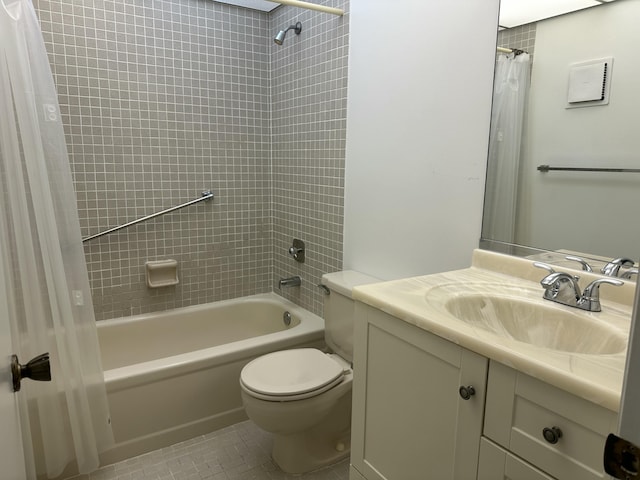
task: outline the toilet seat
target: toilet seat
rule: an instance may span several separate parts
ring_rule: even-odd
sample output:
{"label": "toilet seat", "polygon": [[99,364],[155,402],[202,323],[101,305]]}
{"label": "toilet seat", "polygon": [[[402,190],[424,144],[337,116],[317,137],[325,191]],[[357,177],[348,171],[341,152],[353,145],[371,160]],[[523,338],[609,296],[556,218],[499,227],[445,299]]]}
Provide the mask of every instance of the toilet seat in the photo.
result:
{"label": "toilet seat", "polygon": [[347,369],[331,356],[313,348],[301,348],[270,353],[253,360],[244,367],[240,376],[240,382],[243,389],[250,395],[260,399],[272,401],[288,401],[305,399],[318,395],[332,388],[341,382]]}

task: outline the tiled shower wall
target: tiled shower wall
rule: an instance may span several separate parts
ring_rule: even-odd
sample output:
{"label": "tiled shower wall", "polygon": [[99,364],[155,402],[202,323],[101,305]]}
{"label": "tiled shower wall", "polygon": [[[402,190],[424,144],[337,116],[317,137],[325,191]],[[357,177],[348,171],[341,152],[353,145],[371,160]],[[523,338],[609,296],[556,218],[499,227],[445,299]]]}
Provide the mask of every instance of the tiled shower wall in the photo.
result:
{"label": "tiled shower wall", "polygon": [[[300,21],[303,26],[299,37],[290,30],[283,45],[279,47],[272,43],[272,145],[274,221],[274,266],[275,282],[282,277],[301,275],[302,287],[283,290],[282,295],[317,313],[322,309],[322,292],[317,286],[323,273],[342,270],[343,201],[346,131],[348,35],[348,14],[342,17],[299,9],[281,8],[271,14],[271,33]],[[303,264],[298,263],[287,253],[294,237],[305,241],[307,261]],[[315,3],[348,10],[348,0],[329,0]]]}
{"label": "tiled shower wall", "polygon": [[523,50],[533,56],[534,52],[537,22],[498,31],[498,38],[497,42],[498,46]]}
{"label": "tiled shower wall", "polygon": [[[271,291],[279,273],[274,276],[274,257],[283,255],[279,246],[274,251],[274,242],[293,234],[310,242],[309,262],[301,269],[305,285],[295,300],[319,313],[318,293],[307,285],[321,273],[338,269],[341,261],[341,207],[345,133],[327,129],[345,126],[333,116],[345,113],[333,100],[346,81],[346,47],[341,50],[331,41],[345,33],[346,19],[316,13],[299,15],[300,10],[282,6],[272,15],[204,0],[147,0],[133,3],[122,0],[93,0],[80,3],[69,0],[35,0],[57,85],[84,236],[198,197],[204,189],[212,189],[217,198],[86,243],[85,249],[97,319],[112,318]],[[333,71],[330,78],[319,78],[311,67],[300,71],[294,83],[320,83],[285,107],[275,101],[272,73],[286,68],[278,56],[295,45],[292,31],[280,51],[271,40],[288,11],[309,21],[303,33],[315,32],[317,45],[307,44],[307,51]],[[281,179],[274,165],[300,158],[292,149],[301,147],[327,150],[302,156],[329,162],[305,171],[303,178],[284,175],[288,191],[285,209],[271,180]],[[171,258],[178,260],[180,283],[176,286],[149,290],[145,284],[145,261]],[[305,138],[278,144],[275,123],[287,124],[290,117],[305,121]],[[344,55],[344,70],[323,59],[328,53]],[[274,224],[287,223],[287,232],[274,234]],[[335,177],[316,180],[308,178],[316,173]],[[314,141],[306,134],[316,128]],[[299,189],[298,182],[315,187]]]}

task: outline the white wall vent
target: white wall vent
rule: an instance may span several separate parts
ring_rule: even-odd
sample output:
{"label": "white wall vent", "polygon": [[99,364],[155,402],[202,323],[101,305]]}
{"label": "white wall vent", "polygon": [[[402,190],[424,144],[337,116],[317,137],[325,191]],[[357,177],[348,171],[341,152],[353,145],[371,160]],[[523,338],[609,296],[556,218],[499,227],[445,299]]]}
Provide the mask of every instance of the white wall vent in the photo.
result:
{"label": "white wall vent", "polygon": [[566,108],[571,108],[604,105],[609,104],[609,95],[613,62],[613,57],[606,58],[573,64],[569,66],[568,91]]}

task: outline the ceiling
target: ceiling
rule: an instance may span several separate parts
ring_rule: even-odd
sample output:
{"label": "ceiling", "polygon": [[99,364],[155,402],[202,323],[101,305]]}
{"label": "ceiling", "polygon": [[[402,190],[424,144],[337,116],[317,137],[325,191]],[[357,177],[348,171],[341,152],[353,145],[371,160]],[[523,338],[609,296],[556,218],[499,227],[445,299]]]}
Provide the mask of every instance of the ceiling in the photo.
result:
{"label": "ceiling", "polygon": [[249,8],[266,12],[270,12],[279,6],[279,4],[274,2],[263,0],[214,0],[220,3],[223,3]]}
{"label": "ceiling", "polygon": [[[510,28],[575,11],[599,5],[610,2],[615,0],[501,0],[499,25],[503,28]],[[263,0],[213,0],[219,2],[249,8],[266,12],[270,12],[279,6],[279,4],[271,1]]]}
{"label": "ceiling", "polygon": [[501,0],[499,25],[504,28],[510,28],[575,11],[600,5],[615,0]]}

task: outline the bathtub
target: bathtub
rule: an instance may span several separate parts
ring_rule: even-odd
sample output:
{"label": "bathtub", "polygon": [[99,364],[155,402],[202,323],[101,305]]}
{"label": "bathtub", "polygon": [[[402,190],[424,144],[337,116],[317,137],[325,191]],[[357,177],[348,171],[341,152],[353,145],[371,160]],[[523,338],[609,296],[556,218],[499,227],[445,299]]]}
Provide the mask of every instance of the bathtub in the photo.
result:
{"label": "bathtub", "polygon": [[[270,293],[161,312],[98,322],[98,331],[112,424],[116,444],[100,458],[105,465],[182,441],[246,419],[241,400],[239,378],[241,369],[250,360],[271,351],[308,346],[320,348],[324,345],[324,323],[322,319],[275,294]],[[291,324],[286,326],[282,316],[288,311],[291,315]]]}

